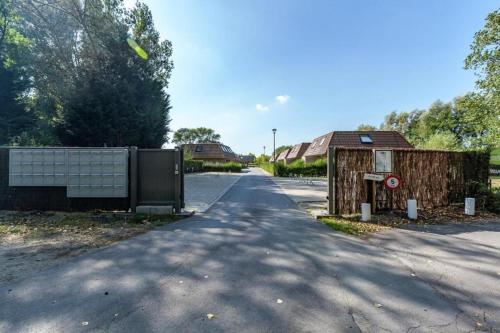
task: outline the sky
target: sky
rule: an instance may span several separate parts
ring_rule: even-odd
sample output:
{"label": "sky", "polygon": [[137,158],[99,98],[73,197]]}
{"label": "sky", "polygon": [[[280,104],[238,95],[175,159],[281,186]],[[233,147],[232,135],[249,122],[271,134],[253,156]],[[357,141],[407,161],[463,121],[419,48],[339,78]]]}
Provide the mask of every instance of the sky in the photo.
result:
{"label": "sky", "polygon": [[[378,126],[391,111],[408,111],[426,108],[436,100],[449,101],[474,89],[475,74],[463,69],[463,62],[468,53],[475,32],[481,29],[487,14],[498,7],[498,2],[485,0],[312,0],[144,0],[152,11],[155,24],[163,39],[172,40],[174,68],[168,92],[172,96],[171,129],[175,130],[182,127],[209,127],[221,134],[222,141],[238,153],[262,153],[265,145],[267,154],[272,151],[273,141],[272,129],[276,128],[276,146],[306,142],[333,130],[354,130],[361,123]],[[125,0],[128,7],[136,1]]]}

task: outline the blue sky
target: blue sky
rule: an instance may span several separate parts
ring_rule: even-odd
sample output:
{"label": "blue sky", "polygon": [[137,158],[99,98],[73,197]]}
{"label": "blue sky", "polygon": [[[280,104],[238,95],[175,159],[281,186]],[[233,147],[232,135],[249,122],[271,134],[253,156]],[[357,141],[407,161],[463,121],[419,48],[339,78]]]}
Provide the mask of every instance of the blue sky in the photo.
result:
{"label": "blue sky", "polygon": [[153,13],[156,26],[163,37],[172,41],[174,50],[174,69],[169,90],[173,107],[171,114],[173,130],[183,127],[211,127],[222,135],[222,141],[239,153],[261,153],[264,145],[271,151],[273,126],[277,128],[277,146],[308,141],[329,131],[355,129],[361,122],[379,126],[386,113],[427,107],[437,99],[448,101],[473,89],[475,76],[462,68],[475,32],[483,26],[486,15],[499,6],[497,1],[445,0],[331,0],[327,1],[263,0],[146,0]]}

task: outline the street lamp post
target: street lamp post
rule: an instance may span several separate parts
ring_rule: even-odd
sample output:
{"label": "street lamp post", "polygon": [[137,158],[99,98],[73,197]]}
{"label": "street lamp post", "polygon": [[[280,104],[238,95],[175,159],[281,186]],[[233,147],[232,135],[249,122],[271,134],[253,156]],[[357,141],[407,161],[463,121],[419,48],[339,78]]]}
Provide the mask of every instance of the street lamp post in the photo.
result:
{"label": "street lamp post", "polygon": [[266,146],[263,146],[263,154],[265,157],[265,152]]}
{"label": "street lamp post", "polygon": [[273,175],[276,176],[276,152],[275,141],[276,133],[277,129],[275,128],[272,129],[273,133]]}

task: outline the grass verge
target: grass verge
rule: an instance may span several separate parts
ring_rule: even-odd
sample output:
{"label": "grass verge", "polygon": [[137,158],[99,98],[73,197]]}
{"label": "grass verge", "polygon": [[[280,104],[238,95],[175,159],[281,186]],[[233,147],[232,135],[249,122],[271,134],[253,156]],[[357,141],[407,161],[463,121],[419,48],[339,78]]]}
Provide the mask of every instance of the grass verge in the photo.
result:
{"label": "grass verge", "polygon": [[348,219],[343,217],[330,217],[328,218],[320,218],[319,221],[333,229],[333,230],[356,236],[361,236],[380,231],[389,229],[389,227],[372,223],[353,220],[352,218]]}
{"label": "grass verge", "polygon": [[139,215],[124,213],[95,213],[41,212],[4,212],[0,217],[0,239],[8,236],[13,235],[27,239],[37,239],[52,238],[60,236],[67,238],[84,238],[90,243],[94,243],[98,246],[118,240],[124,239],[143,232],[158,226],[173,222],[180,218],[172,215],[158,216]]}

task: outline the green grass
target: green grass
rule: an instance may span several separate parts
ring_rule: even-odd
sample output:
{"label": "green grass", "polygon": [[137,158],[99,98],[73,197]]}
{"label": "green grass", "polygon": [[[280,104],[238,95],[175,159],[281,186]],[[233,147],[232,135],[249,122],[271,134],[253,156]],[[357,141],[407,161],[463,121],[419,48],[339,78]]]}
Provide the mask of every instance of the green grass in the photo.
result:
{"label": "green grass", "polygon": [[332,218],[323,218],[319,219],[319,221],[336,231],[342,232],[351,235],[360,236],[379,231],[388,227],[386,227],[371,223],[357,221],[352,218],[347,219],[342,217],[336,217]]}
{"label": "green grass", "polygon": [[166,215],[150,216],[142,214],[108,213],[58,213],[47,212],[42,214],[26,215],[16,215],[5,217],[0,221],[0,235],[17,234],[29,235],[35,237],[42,235],[56,234],[67,230],[85,232],[85,233],[103,231],[113,229],[140,230],[146,230],[179,220],[178,216]]}
{"label": "green grass", "polygon": [[490,160],[490,165],[500,165],[500,148],[496,148],[491,151]]}
{"label": "green grass", "polygon": [[14,225],[0,225],[0,235],[5,234],[3,235],[12,234],[19,234],[23,233],[24,229],[22,226]]}

